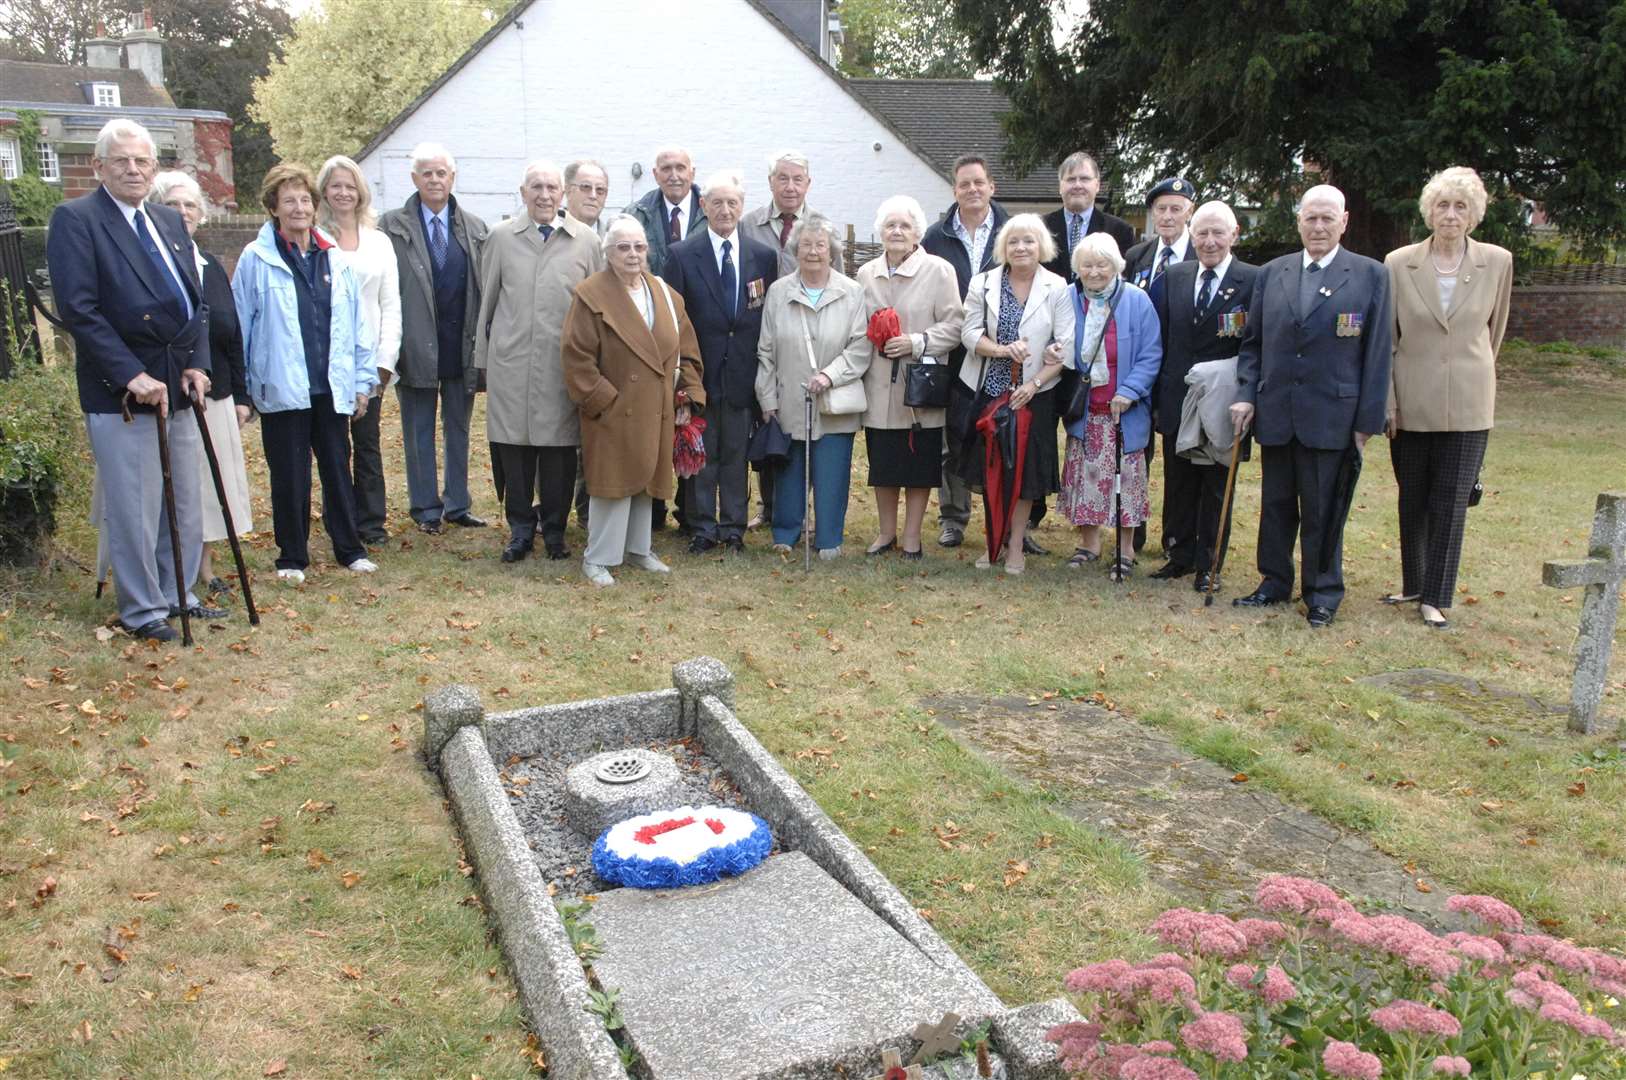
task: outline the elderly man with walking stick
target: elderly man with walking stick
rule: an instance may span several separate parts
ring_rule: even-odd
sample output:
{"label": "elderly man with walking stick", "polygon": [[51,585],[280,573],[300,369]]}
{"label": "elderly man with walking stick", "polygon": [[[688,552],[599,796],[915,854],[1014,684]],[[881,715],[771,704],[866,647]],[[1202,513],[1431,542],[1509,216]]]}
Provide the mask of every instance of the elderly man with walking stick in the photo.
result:
{"label": "elderly man with walking stick", "polygon": [[[189,238],[180,215],[166,206],[145,204],[158,169],[157,146],[145,127],[119,118],[101,128],[90,163],[101,185],[90,193],[59,205],[53,213],[46,255],[60,312],[74,339],[79,400],[104,490],[98,525],[107,535],[122,626],[135,637],[166,642],[177,636],[167,620],[200,605],[188,587],[197,574],[201,550],[201,489],[197,474],[199,428],[189,400],[210,390],[207,313]],[[158,446],[159,417],[168,418],[167,445],[173,452],[167,484]],[[175,559],[176,541],[187,557]]]}

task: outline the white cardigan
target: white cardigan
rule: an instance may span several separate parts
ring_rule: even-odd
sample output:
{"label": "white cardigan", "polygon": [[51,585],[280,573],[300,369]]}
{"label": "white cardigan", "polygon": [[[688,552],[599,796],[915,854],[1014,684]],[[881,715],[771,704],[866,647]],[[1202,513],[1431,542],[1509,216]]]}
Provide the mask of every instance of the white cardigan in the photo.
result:
{"label": "white cardigan", "polygon": [[[1022,381],[1033,380],[1044,366],[1044,352],[1053,342],[1061,346],[1065,366],[1070,366],[1074,334],[1074,314],[1067,283],[1055,273],[1039,267],[1022,312],[1020,334],[1029,347],[1029,355],[1023,366]],[[1002,267],[996,266],[970,279],[965,300],[965,316],[962,328],[962,343],[967,351],[960,373],[961,382],[975,391],[980,389],[977,380],[987,358],[976,356],[975,347],[982,337],[996,338]],[[1040,388],[1048,391],[1059,382],[1059,374]]]}
{"label": "white cardigan", "polygon": [[396,374],[402,336],[402,326],[397,262],[394,248],[388,237],[376,228],[364,227],[359,230],[359,243],[356,252],[347,252],[334,248],[351,267],[359,285],[360,310],[374,332],[377,342],[375,366]]}

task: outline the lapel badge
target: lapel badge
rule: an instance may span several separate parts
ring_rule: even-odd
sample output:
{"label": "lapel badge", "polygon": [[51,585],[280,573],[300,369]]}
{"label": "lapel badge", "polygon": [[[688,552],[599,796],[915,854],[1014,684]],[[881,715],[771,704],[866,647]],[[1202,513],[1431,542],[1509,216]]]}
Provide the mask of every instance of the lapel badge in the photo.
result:
{"label": "lapel badge", "polygon": [[1317,290],[1319,294],[1324,297],[1329,297],[1332,295],[1332,291],[1326,286],[1322,286]]}

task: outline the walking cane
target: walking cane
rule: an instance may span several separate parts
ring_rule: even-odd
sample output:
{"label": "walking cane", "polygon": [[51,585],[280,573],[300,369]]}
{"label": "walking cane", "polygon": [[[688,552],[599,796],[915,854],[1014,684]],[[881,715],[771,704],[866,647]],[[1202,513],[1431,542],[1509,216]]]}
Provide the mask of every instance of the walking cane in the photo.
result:
{"label": "walking cane", "polygon": [[204,415],[205,406],[199,399],[203,396],[200,392],[194,400],[194,409],[200,436],[224,522],[228,540],[234,559],[250,624],[256,626],[260,621],[253,599],[249,578],[225,489],[221,471]]}
{"label": "walking cane", "polygon": [[803,531],[804,535],[804,569],[809,573],[811,569],[811,533],[813,509],[812,500],[811,467],[811,452],[813,417],[813,396],[808,384],[803,384],[804,394],[804,511]]}
{"label": "walking cane", "polygon": [[1120,417],[1114,416],[1114,427],[1116,446],[1115,467],[1113,487],[1114,505],[1113,519],[1115,543],[1115,561],[1113,569],[1113,578],[1121,584],[1127,576],[1122,558],[1122,486],[1121,479],[1123,456],[1123,440]]}
{"label": "walking cane", "polygon": [[1215,549],[1209,573],[1209,577],[1204,597],[1204,607],[1212,606],[1213,596],[1228,547],[1226,531],[1232,500],[1241,444],[1241,436],[1237,436],[1233,444],[1226,484],[1215,542]]}
{"label": "walking cane", "polygon": [[[186,599],[186,587],[178,526],[165,414],[161,404],[154,412],[163,482],[162,487],[164,505],[170,534],[177,596],[177,607],[182,622],[183,646],[190,647],[193,643],[190,627],[190,617]],[[131,395],[127,393],[123,403],[123,416],[126,422],[133,422],[130,406]]]}

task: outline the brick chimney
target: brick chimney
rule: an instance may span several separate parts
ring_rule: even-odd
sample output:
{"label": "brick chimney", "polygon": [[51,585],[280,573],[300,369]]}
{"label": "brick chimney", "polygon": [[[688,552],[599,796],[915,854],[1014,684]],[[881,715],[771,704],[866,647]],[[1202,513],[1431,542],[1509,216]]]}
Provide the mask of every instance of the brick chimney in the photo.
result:
{"label": "brick chimney", "polygon": [[160,89],[164,88],[163,55],[163,40],[154,27],[150,10],[130,13],[123,44],[129,68],[140,71],[151,86]]}

